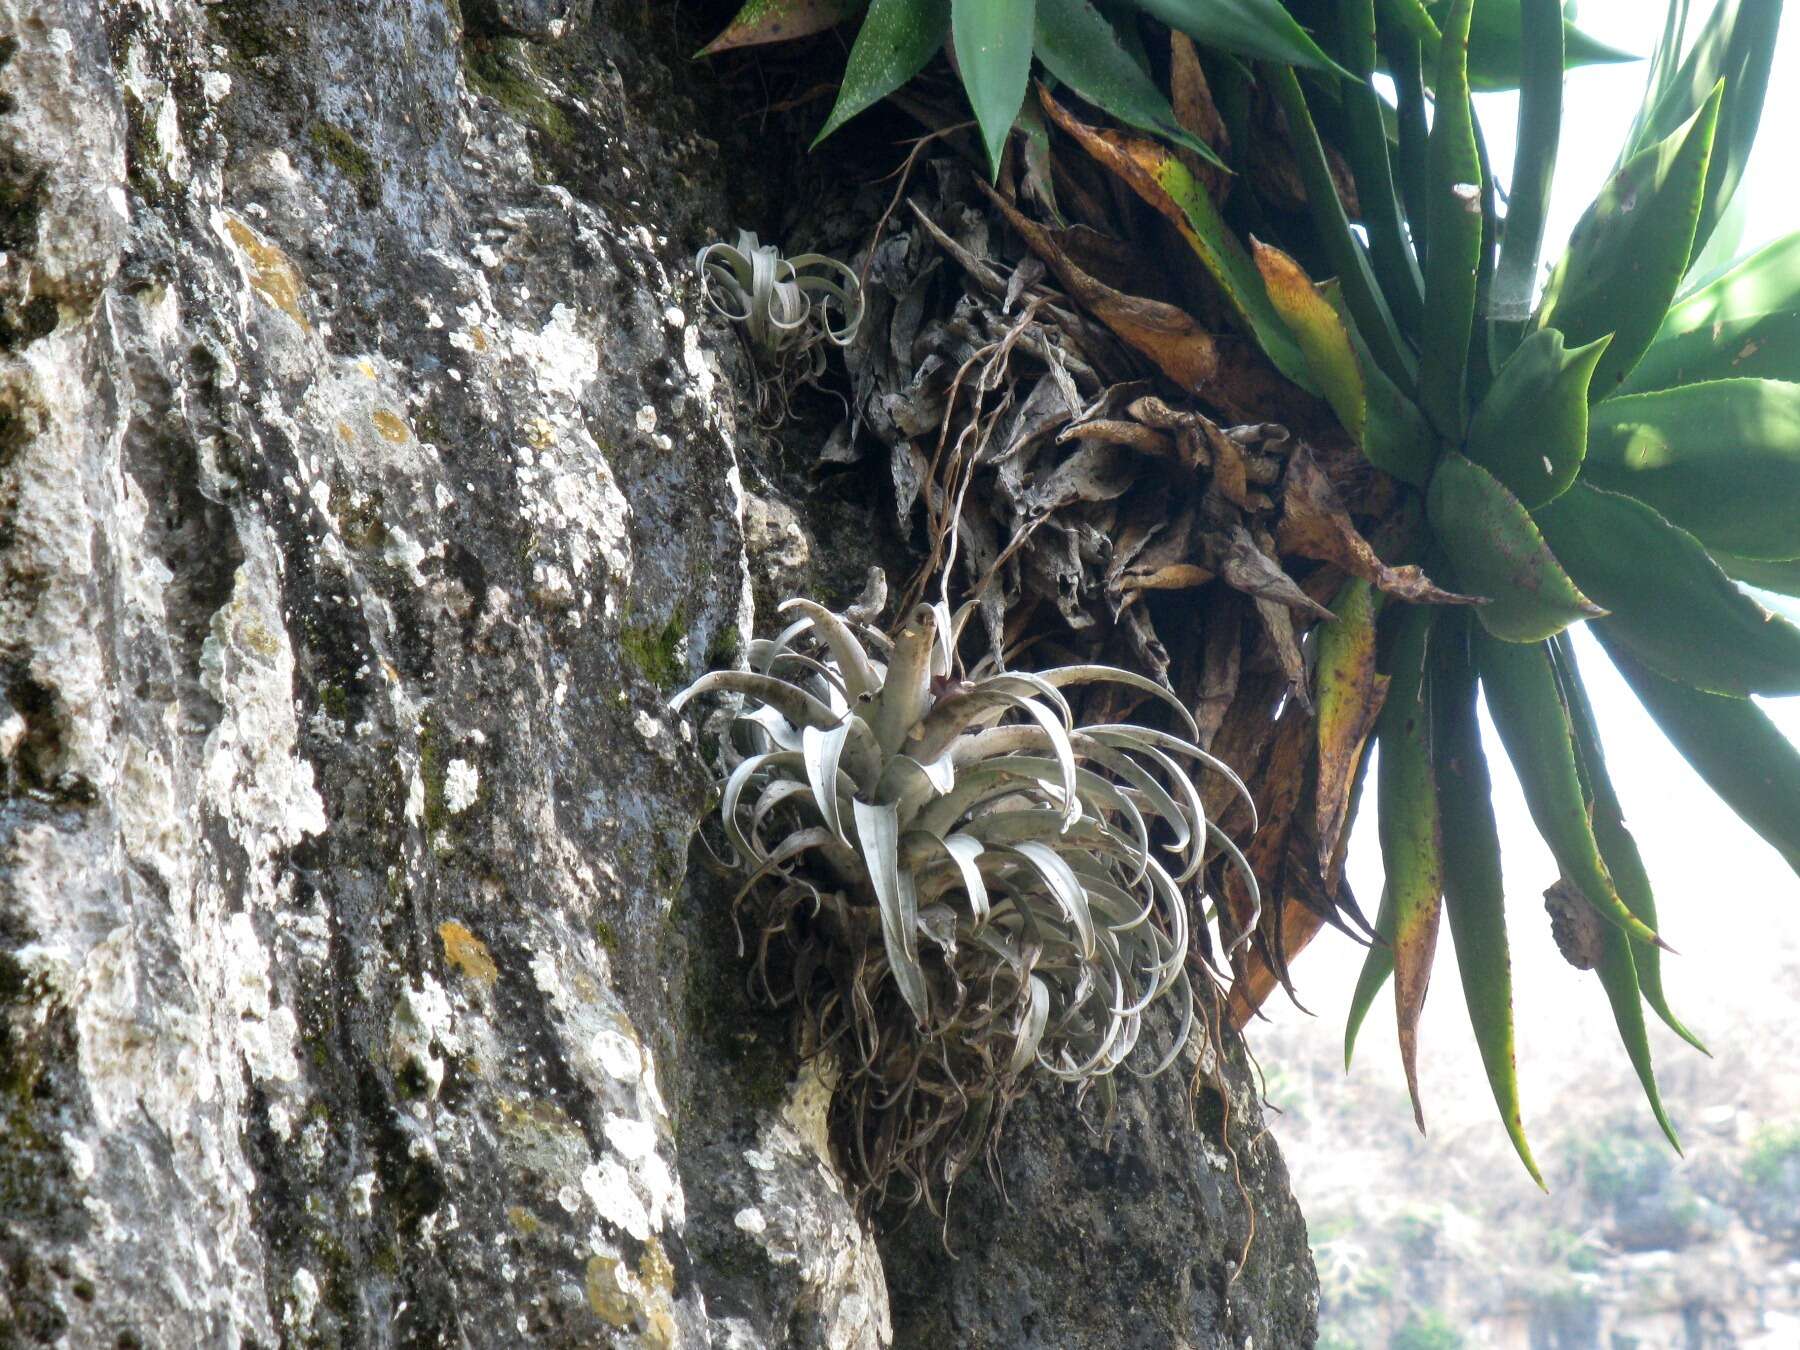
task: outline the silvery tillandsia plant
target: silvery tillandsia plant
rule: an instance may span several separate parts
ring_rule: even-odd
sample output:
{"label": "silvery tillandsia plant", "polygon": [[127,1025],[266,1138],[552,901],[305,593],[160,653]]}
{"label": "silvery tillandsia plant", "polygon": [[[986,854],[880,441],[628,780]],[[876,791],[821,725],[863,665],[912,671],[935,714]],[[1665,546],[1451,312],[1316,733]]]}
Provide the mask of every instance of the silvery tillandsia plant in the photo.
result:
{"label": "silvery tillandsia plant", "polygon": [[865,312],[861,285],[855,273],[841,261],[814,252],[785,258],[775,245],[762,243],[755,232],[739,230],[733,243],[716,241],[699,250],[695,260],[703,297],[713,310],[739,326],[761,369],[775,374],[784,382],[801,383],[817,379],[824,371],[826,347],[844,348],[854,339]]}
{"label": "silvery tillandsia plant", "polygon": [[[1800,236],[1732,263],[1729,209],[1755,138],[1782,10],[1781,0],[1721,0],[1705,13],[1671,0],[1639,112],[1616,163],[1545,282],[1539,265],[1570,66],[1621,58],[1580,32],[1556,0],[1153,0],[1096,7],[1079,0],[756,0],[715,46],[772,40],[861,18],[828,132],[925,69],[947,43],[975,113],[996,207],[1089,315],[1146,358],[1147,372],[1205,406],[1266,405],[1279,388],[1297,426],[1310,424],[1315,396],[1390,497],[1365,520],[1385,565],[1424,567],[1436,593],[1406,593],[1368,559],[1313,551],[1295,519],[1293,470],[1266,494],[1279,562],[1330,602],[1333,618],[1311,631],[1312,755],[1283,761],[1306,788],[1286,795],[1316,820],[1320,876],[1354,818],[1367,743],[1381,746],[1375,786],[1386,886],[1345,1039],[1347,1056],[1365,1012],[1390,977],[1416,1114],[1417,1031],[1443,919],[1448,918],[1464,1000],[1503,1123],[1534,1180],[1514,1064],[1507,893],[1477,707],[1484,700],[1560,874],[1552,899],[1573,961],[1599,978],[1651,1108],[1673,1143],[1651,1062],[1645,1009],[1698,1046],[1665,997],[1663,917],[1615,791],[1568,629],[1586,623],[1664,732],[1721,798],[1800,870],[1800,757],[1754,700],[1800,693],[1800,630],[1759,603],[1758,592],[1800,593]],[[1250,954],[1286,983],[1286,959],[1327,921],[1347,928],[1360,920],[1346,887],[1305,885],[1294,858],[1271,845],[1260,879],[1271,900]],[[1489,158],[1473,91],[1518,89],[1517,154],[1504,183]],[[1149,237],[1154,246],[1110,275],[1158,296],[1156,308],[1083,277],[1077,259],[1117,260]],[[1264,375],[1225,362],[1214,329],[1265,358]],[[1161,220],[1145,228],[1096,175],[1112,178]],[[1200,615],[1231,613],[1216,584],[1190,593]],[[1203,557],[1186,560],[1191,586],[1231,579]],[[1246,1008],[1268,990],[1238,971]],[[1091,125],[1068,92],[1118,125]]]}
{"label": "silvery tillandsia plant", "polygon": [[1180,734],[1129,723],[1077,725],[1065,691],[1097,683],[1117,684],[1164,705],[1191,732],[1187,711],[1157,683],[1122,669],[1078,665],[1034,673],[955,669],[955,619],[944,604],[916,606],[893,637],[804,599],[780,607],[793,621],[775,637],[752,642],[747,670],[708,673],[674,699],[676,709],[707,693],[740,699],[727,749],[739,756],[722,777],[720,823],[745,883],[738,899],[756,930],[755,980],[774,1001],[797,1009],[805,1047],[833,1051],[839,1074],[833,1117],[852,1172],[882,1196],[898,1180],[907,1199],[930,1198],[996,1137],[1009,1106],[1036,1072],[1092,1089],[1109,1102],[1115,1070],[1155,1074],[1174,1065],[1196,1028],[1189,891],[1209,853],[1221,851],[1249,874],[1236,845],[1209,822],[1191,775],[1204,767],[1243,787],[1226,766]]}

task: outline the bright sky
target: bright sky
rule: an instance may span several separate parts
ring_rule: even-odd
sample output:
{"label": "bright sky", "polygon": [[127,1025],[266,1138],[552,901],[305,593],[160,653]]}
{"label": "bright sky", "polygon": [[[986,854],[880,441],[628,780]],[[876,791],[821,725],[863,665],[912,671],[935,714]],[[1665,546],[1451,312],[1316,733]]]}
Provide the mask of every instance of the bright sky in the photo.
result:
{"label": "bright sky", "polygon": [[[1717,799],[1664,739],[1590,637],[1579,632],[1576,646],[1603,732],[1610,771],[1656,887],[1664,935],[1682,954],[1664,960],[1665,982],[1674,1010],[1700,1035],[1740,1020],[1746,1009],[1785,1022],[1800,1014],[1800,994],[1780,981],[1782,962],[1800,946],[1800,879]],[[1617,1040],[1599,982],[1566,966],[1552,943],[1540,896],[1558,871],[1532,826],[1519,787],[1489,726],[1487,735],[1508,885],[1521,1073],[1529,1129],[1533,1086],[1558,1088],[1567,1057],[1557,1053],[1575,1037]],[[1642,93],[1646,65],[1638,63],[1576,71],[1566,87],[1562,140],[1545,253],[1553,259],[1611,167]],[[1748,208],[1741,252],[1800,228],[1800,176],[1793,171],[1792,129],[1800,126],[1800,17],[1790,16],[1780,38],[1757,145],[1741,191]],[[1421,1075],[1428,1116],[1459,1118],[1493,1113],[1470,1034],[1446,931],[1421,1029]],[[1318,1016],[1307,1032],[1341,1044],[1344,1014],[1362,957],[1362,950],[1327,930],[1294,968],[1301,996]],[[1581,8],[1581,25],[1610,45],[1648,55],[1659,33],[1664,6],[1636,0],[1591,0]],[[1357,1072],[1401,1083],[1390,993],[1383,992],[1359,1040]],[[1349,862],[1350,883],[1371,916],[1380,893],[1382,872],[1373,810],[1359,820]],[[1496,165],[1511,162],[1517,96],[1485,95],[1477,103]],[[1693,1053],[1651,1019],[1655,1059],[1664,1070]],[[1791,739],[1800,740],[1800,698],[1764,704]],[[1282,1028],[1308,1021],[1277,992],[1265,1011]],[[1704,1104],[1676,1098],[1664,1073],[1665,1094],[1678,1128]],[[1771,931],[1792,935],[1777,946],[1752,936]],[[1786,601],[1787,612],[1800,619],[1800,606]],[[1511,1180],[1531,1188],[1521,1170]]]}

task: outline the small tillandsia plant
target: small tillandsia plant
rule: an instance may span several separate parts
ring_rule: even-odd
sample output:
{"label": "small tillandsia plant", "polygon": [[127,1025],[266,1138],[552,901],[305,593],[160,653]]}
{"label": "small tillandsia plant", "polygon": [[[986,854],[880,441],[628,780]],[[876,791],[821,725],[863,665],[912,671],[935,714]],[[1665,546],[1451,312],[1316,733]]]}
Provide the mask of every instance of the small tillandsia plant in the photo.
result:
{"label": "small tillandsia plant", "polygon": [[1182,735],[1140,724],[1077,725],[1063,690],[1096,683],[1119,684],[1164,704],[1190,736],[1196,728],[1183,705],[1157,683],[1122,669],[1081,664],[1032,674],[977,668],[962,679],[954,672],[957,619],[944,604],[916,606],[893,637],[804,599],[780,607],[794,619],[778,636],[750,644],[748,670],[710,672],[672,700],[676,710],[705,693],[738,695],[721,788],[720,823],[745,882],[734,906],[751,915],[757,934],[753,982],[777,1005],[794,1005],[804,1049],[834,1051],[839,1074],[832,1119],[851,1176],[877,1198],[932,1199],[996,1138],[1009,1106],[1037,1071],[1091,1090],[1110,1106],[1115,1070],[1156,1075],[1178,1062],[1201,1013],[1188,971],[1194,936],[1188,891],[1215,850],[1256,886],[1237,846],[1209,821],[1191,774],[1204,766],[1245,790],[1232,770]]}
{"label": "small tillandsia plant", "polygon": [[[841,348],[853,342],[863,314],[862,288],[854,272],[842,262],[816,252],[784,258],[775,245],[762,243],[755,232],[739,230],[732,245],[718,240],[700,250],[695,261],[706,303],[726,318],[740,324],[758,357],[772,364],[793,353],[822,355],[819,344],[827,342]],[[834,324],[831,314],[834,303],[841,317]]]}

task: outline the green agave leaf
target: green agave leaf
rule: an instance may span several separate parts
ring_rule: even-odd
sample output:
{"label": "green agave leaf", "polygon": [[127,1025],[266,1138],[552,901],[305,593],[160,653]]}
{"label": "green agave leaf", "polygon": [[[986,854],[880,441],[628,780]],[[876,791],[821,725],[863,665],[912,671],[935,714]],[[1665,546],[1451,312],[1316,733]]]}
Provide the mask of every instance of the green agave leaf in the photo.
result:
{"label": "green agave leaf", "polygon": [[1740,376],[1800,380],[1800,232],[1765,246],[1719,277],[1699,287],[1678,301],[1665,317],[1651,345],[1622,388],[1624,392],[1641,392]]}
{"label": "green agave leaf", "polygon": [[[1469,76],[1471,87],[1480,92],[1520,88],[1527,59],[1520,31],[1525,7],[1519,0],[1482,0],[1476,7],[1469,42]],[[1569,21],[1562,24],[1561,42],[1562,68],[1569,69],[1598,64],[1613,64],[1639,60],[1637,56],[1602,43]]]}
{"label": "green agave leaf", "polygon": [[723,32],[695,55],[706,56],[741,47],[794,40],[835,26],[865,9],[869,0],[748,0]]}
{"label": "green agave leaf", "polygon": [[1342,0],[1336,6],[1342,55],[1355,79],[1340,88],[1347,131],[1343,146],[1356,181],[1364,225],[1369,234],[1371,259],[1379,282],[1402,330],[1416,336],[1423,314],[1423,280],[1402,220],[1390,158],[1387,120],[1390,114],[1370,81],[1376,67],[1377,51],[1374,0]]}
{"label": "green agave leaf", "polygon": [[1441,813],[1445,904],[1467,1011],[1495,1103],[1514,1148],[1534,1181],[1547,1190],[1523,1131],[1515,1055],[1512,987],[1500,847],[1491,797],[1491,782],[1477,721],[1477,678],[1469,651],[1469,617],[1460,613],[1440,618],[1432,637],[1429,670],[1432,723],[1432,769]]}
{"label": "green agave leaf", "polygon": [[1713,791],[1747,824],[1782,855],[1790,867],[1800,874],[1800,753],[1754,701],[1709,694],[1663,678],[1636,657],[1627,647],[1602,631],[1601,640],[1613,662],[1658,726]]}
{"label": "green agave leaf", "polygon": [[812,144],[817,145],[853,117],[910,81],[940,51],[950,30],[950,0],[871,0],[869,11],[851,49],[836,102],[826,122]]}
{"label": "green agave leaf", "polygon": [[1589,387],[1592,374],[1611,339],[1604,337],[1576,350],[1566,349],[1561,332],[1549,327],[1530,334],[1506,361],[1472,420],[1466,450],[1469,459],[1491,472],[1528,507],[1537,507],[1563,493],[1577,477],[1589,442]]}
{"label": "green agave leaf", "polygon": [[1416,41],[1434,48],[1441,42],[1441,33],[1436,22],[1421,0],[1380,0],[1380,9],[1387,21],[1407,33]]}
{"label": "green agave leaf", "polygon": [[1475,0],[1454,0],[1446,13],[1436,70],[1436,114],[1428,141],[1427,192],[1429,250],[1425,268],[1425,302],[1420,351],[1420,402],[1426,414],[1438,431],[1453,443],[1460,441],[1464,429],[1468,355],[1482,245],[1481,185],[1484,181],[1469,97],[1467,64],[1469,28]]}
{"label": "green agave leaf", "polygon": [[1396,32],[1391,22],[1378,26],[1379,48],[1392,73],[1395,88],[1398,153],[1394,163],[1415,255],[1421,258],[1428,256],[1426,165],[1429,136],[1423,52],[1436,52],[1441,38],[1432,24],[1432,34],[1423,41],[1411,32]]}
{"label": "green agave leaf", "polygon": [[1662,140],[1636,154],[1617,170],[1575,228],[1568,249],[1552,275],[1533,326],[1559,328],[1569,343],[1583,345],[1611,332],[1613,339],[1594,374],[1591,395],[1597,400],[1614,391],[1648,347],[1687,268],[1704,191],[1722,92],[1717,88],[1692,117]]}
{"label": "green agave leaf", "polygon": [[1800,384],[1772,380],[1728,379],[1606,400],[1592,409],[1584,477],[1599,486],[1641,499],[1710,548],[1762,561],[1800,559]]}
{"label": "green agave leaf", "polygon": [[1494,321],[1490,330],[1490,348],[1498,359],[1517,343],[1524,322],[1529,319],[1559,143],[1563,93],[1564,25],[1559,0],[1522,0],[1520,7],[1521,62],[1520,97],[1515,139],[1516,151],[1498,261],[1488,297],[1488,313]]}
{"label": "green agave leaf", "polygon": [[1712,556],[1725,572],[1735,580],[1768,591],[1787,596],[1800,597],[1800,560],[1772,561],[1746,559],[1714,551]]}
{"label": "green agave leaf", "polygon": [[1126,0],[1130,4],[1202,44],[1228,52],[1336,74],[1347,74],[1306,33],[1278,0]]}
{"label": "green agave leaf", "polygon": [[997,178],[1002,153],[1023,102],[1029,76],[1035,20],[1035,0],[951,0],[952,31],[958,65],[987,151],[992,176]]}
{"label": "green agave leaf", "polygon": [[[1478,92],[1520,88],[1526,59],[1520,28],[1529,0],[1484,0],[1477,5],[1470,35],[1468,64],[1471,87]],[[1563,21],[1559,44],[1559,69],[1636,60],[1636,56],[1605,45],[1570,22]],[[1434,0],[1430,10],[1418,0],[1381,0],[1383,14],[1422,43],[1436,45],[1441,35],[1432,11],[1442,14],[1448,0]]]}
{"label": "green agave leaf", "polygon": [[1582,893],[1598,913],[1641,942],[1660,943],[1660,939],[1624,902],[1604,864],[1591,826],[1576,761],[1572,727],[1544,643],[1528,645],[1498,641],[1482,631],[1474,635],[1473,652],[1490,713],[1521,784],[1533,822],[1556,859],[1563,876]]}
{"label": "green agave leaf", "polygon": [[1181,126],[1167,98],[1121,44],[1114,26],[1086,0],[1036,0],[1036,55],[1050,73],[1087,101],[1124,123],[1161,136],[1223,167],[1212,148]]}
{"label": "green agave leaf", "polygon": [[1596,630],[1626,645],[1657,672],[1702,690],[1741,697],[1757,693],[1777,696],[1800,693],[1800,629],[1770,613],[1735,586],[1694,537],[1633,498],[1579,482],[1535,515],[1544,537],[1582,589],[1612,613]]}
{"label": "green agave leaf", "polygon": [[1672,1146],[1680,1154],[1681,1145],[1662,1103],[1655,1076],[1640,992],[1634,946],[1621,932],[1607,924],[1601,929],[1601,952],[1595,968],[1612,1010],[1616,1026],[1655,1118]]}
{"label": "green agave leaf", "polygon": [[1265,78],[1287,120],[1289,135],[1314,225],[1343,291],[1344,299],[1359,334],[1382,371],[1405,392],[1416,385],[1416,368],[1359,241],[1353,234],[1297,76],[1290,66],[1270,66],[1265,69]]}
{"label": "green agave leaf", "polygon": [[[1552,640],[1553,662],[1569,713],[1577,750],[1577,762],[1588,798],[1593,830],[1603,860],[1621,896],[1634,915],[1654,930],[1659,927],[1654,891],[1640,853],[1629,829],[1606,767],[1602,743],[1567,633]],[[1632,953],[1643,998],[1669,1028],[1705,1055],[1711,1052],[1671,1011],[1663,986],[1660,948],[1642,945]]]}
{"label": "green agave leaf", "polygon": [[1453,562],[1461,589],[1490,599],[1477,613],[1483,628],[1509,642],[1537,642],[1580,620],[1605,613],[1577,588],[1520,501],[1486,469],[1451,451],[1443,456],[1432,478],[1427,497],[1427,517],[1441,547]]}
{"label": "green agave leaf", "polygon": [[1385,472],[1421,488],[1427,485],[1441,445],[1416,403],[1400,391],[1377,366],[1351,320],[1338,282],[1334,279],[1316,287],[1317,292],[1330,305],[1351,345],[1364,390],[1363,427],[1359,444],[1366,458]]}
{"label": "green agave leaf", "polygon": [[1429,633],[1439,610],[1422,605],[1403,608],[1390,661],[1390,686],[1376,731],[1380,752],[1377,760],[1378,826],[1385,877],[1385,905],[1392,905],[1391,949],[1401,1056],[1418,1129],[1425,1130],[1416,1072],[1418,1022],[1425,1000],[1441,917],[1444,870],[1442,829],[1429,749],[1430,712],[1425,695],[1424,666]]}
{"label": "green agave leaf", "polygon": [[1394,961],[1392,941],[1395,921],[1394,907],[1385,884],[1373,930],[1378,940],[1368,947],[1351,1000],[1346,1022],[1345,1039],[1345,1072],[1351,1068],[1354,1047],[1362,1025],[1376,997],[1393,973]]}
{"label": "green agave leaf", "polygon": [[1628,155],[1672,133],[1704,106],[1716,85],[1723,81],[1725,90],[1692,249],[1698,255],[1732,200],[1757,133],[1782,11],[1780,0],[1721,0],[1673,76],[1646,94],[1651,106],[1641,112],[1626,146]]}

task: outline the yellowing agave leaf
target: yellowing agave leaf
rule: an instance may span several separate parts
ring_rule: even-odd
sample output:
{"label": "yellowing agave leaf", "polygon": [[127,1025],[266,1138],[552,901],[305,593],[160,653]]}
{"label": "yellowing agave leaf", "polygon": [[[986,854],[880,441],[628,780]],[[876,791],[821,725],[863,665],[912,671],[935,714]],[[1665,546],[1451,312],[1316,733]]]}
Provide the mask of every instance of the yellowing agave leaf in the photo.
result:
{"label": "yellowing agave leaf", "polygon": [[1209,145],[1182,125],[1168,99],[1121,43],[1116,28],[1087,0],[1037,0],[1035,52],[1045,69],[1087,101],[1122,122],[1166,138],[1222,169],[1223,165]]}
{"label": "yellowing agave leaf", "polygon": [[1252,239],[1253,260],[1263,279],[1270,302],[1295,337],[1315,385],[1331,405],[1340,422],[1373,465],[1398,478],[1422,486],[1428,481],[1435,450],[1429,431],[1411,403],[1402,396],[1381,371],[1361,356],[1350,330],[1331,293],[1314,285],[1294,260],[1280,250]]}
{"label": "yellowing agave leaf", "polygon": [[1438,541],[1455,566],[1459,588],[1490,599],[1478,612],[1482,626],[1495,636],[1510,642],[1538,642],[1577,621],[1606,613],[1576,588],[1519,500],[1486,469],[1451,451],[1443,456],[1434,472],[1427,498],[1427,514]]}
{"label": "yellowing agave leaf", "polygon": [[1593,372],[1610,341],[1609,336],[1573,350],[1566,348],[1560,331],[1542,328],[1526,337],[1502,368],[1472,419],[1466,451],[1468,458],[1490,471],[1530,509],[1563,493],[1579,474],[1589,441],[1589,386]]}
{"label": "yellowing agave leaf", "polygon": [[1320,627],[1314,685],[1317,766],[1315,778],[1315,813],[1318,862],[1321,874],[1329,874],[1331,860],[1348,817],[1351,791],[1367,742],[1379,716],[1388,691],[1388,677],[1377,674],[1375,633],[1376,593],[1368,582],[1354,577],[1342,586],[1333,604],[1335,620]]}
{"label": "yellowing agave leaf", "polygon": [[1405,610],[1394,646],[1389,693],[1377,731],[1380,754],[1377,762],[1379,833],[1386,883],[1384,906],[1392,906],[1391,944],[1398,1030],[1402,1060],[1418,1129],[1426,1130],[1417,1079],[1417,1030],[1429,983],[1442,911],[1443,847],[1439,806],[1430,757],[1430,716],[1424,679],[1424,663],[1429,632],[1440,610],[1420,606]]}
{"label": "yellowing agave leaf", "polygon": [[1362,377],[1346,326],[1295,261],[1284,252],[1251,237],[1251,255],[1272,304],[1294,334],[1318,390],[1327,399],[1347,432],[1360,444],[1365,434],[1366,402]]}
{"label": "yellowing agave leaf", "polygon": [[1089,127],[1072,116],[1047,91],[1040,90],[1040,98],[1053,120],[1091,155],[1146,202],[1173,223],[1192,248],[1245,329],[1285,377],[1309,391],[1315,390],[1305,361],[1265,291],[1262,279],[1234,232],[1226,225],[1208,194],[1172,151],[1152,141]]}
{"label": "yellowing agave leaf", "polygon": [[736,48],[794,40],[834,27],[867,7],[868,0],[748,0],[725,30],[696,55],[713,55]]}

